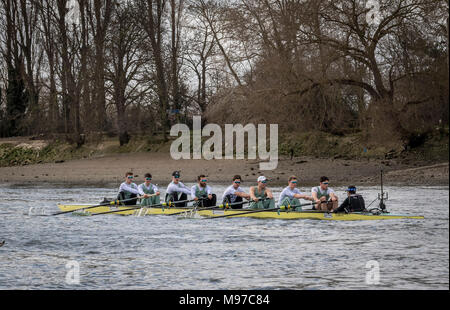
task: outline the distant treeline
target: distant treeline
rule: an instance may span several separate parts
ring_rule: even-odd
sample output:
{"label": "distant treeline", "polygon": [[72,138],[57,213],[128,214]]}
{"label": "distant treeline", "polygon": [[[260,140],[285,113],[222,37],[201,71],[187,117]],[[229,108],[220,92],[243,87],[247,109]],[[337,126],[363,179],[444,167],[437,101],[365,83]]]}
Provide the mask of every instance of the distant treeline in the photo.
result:
{"label": "distant treeline", "polygon": [[448,126],[449,99],[448,74],[448,1],[441,0],[124,0],[0,0],[0,137],[36,134],[64,134],[67,140],[81,146],[87,140],[106,133],[118,134],[121,145],[129,143],[130,135],[162,132],[164,139],[172,123],[191,121],[191,115],[202,114],[205,121],[220,123],[279,123],[281,132],[315,130],[338,134],[361,132],[374,141],[396,140],[405,143],[438,127]]}

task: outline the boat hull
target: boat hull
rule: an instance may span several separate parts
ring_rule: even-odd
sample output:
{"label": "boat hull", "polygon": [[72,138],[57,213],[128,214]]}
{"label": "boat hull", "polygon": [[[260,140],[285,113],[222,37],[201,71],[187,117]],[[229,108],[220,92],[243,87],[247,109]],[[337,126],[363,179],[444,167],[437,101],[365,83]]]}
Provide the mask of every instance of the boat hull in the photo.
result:
{"label": "boat hull", "polygon": [[[247,217],[265,219],[280,219],[287,220],[304,219],[327,220],[353,221],[368,220],[406,219],[424,219],[424,216],[395,214],[385,214],[375,215],[371,213],[352,213],[348,214],[342,213],[331,213],[308,211],[304,211],[298,212],[294,211],[290,212],[280,211],[267,211],[248,214],[247,212],[252,211],[248,209],[236,210],[215,210],[201,210],[197,211],[198,214],[205,217],[215,217],[233,215],[229,218],[238,217]],[[190,210],[178,208],[150,208],[132,209],[125,207],[104,206],[85,210],[89,213],[94,214],[118,210],[113,214],[126,215],[168,215],[185,211],[189,214]],[[90,206],[76,205],[61,205],[57,205],[61,211],[69,211],[80,210],[84,207],[88,207]]]}

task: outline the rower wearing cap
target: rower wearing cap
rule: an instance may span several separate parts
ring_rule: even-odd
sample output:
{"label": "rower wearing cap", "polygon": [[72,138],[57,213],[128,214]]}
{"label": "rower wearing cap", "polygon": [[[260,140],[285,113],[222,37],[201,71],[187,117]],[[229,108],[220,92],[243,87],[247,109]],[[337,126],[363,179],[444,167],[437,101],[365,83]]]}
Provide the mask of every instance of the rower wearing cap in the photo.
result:
{"label": "rower wearing cap", "polygon": [[150,205],[160,204],[160,193],[157,186],[153,184],[152,185],[151,179],[152,181],[152,176],[150,173],[146,173],[144,177],[146,181],[138,186],[138,190],[140,195],[143,196],[147,195],[149,197],[141,199],[141,205],[144,206],[152,206]]}
{"label": "rower wearing cap", "polygon": [[[166,192],[165,200],[166,202],[171,201],[183,201],[187,200],[187,195],[191,195],[191,190],[185,185],[180,181],[180,172],[175,170],[172,174],[172,181],[168,186]],[[187,202],[183,202],[185,203],[176,203],[175,206],[178,207],[185,207],[187,206]]]}
{"label": "rower wearing cap", "polygon": [[290,206],[296,211],[302,211],[301,203],[299,199],[303,199],[307,200],[314,201],[314,198],[303,193],[297,188],[298,180],[296,176],[291,176],[288,182],[288,186],[281,192],[279,200],[279,206],[283,206],[287,207]]}
{"label": "rower wearing cap", "polygon": [[[333,189],[329,188],[329,178],[323,175],[320,179],[320,185],[311,189],[311,193],[313,198],[316,203],[315,210],[319,210],[326,211],[335,210],[338,206],[338,198],[335,193]],[[321,203],[326,202],[328,203]]]}
{"label": "rower wearing cap", "polygon": [[137,200],[137,197],[139,193],[138,186],[134,183],[132,182],[134,178],[134,176],[132,172],[127,172],[125,177],[125,182],[123,182],[120,186],[119,190],[118,197],[117,199],[121,201],[125,200],[129,200],[121,203],[127,205],[136,205]]}
{"label": "rower wearing cap", "polygon": [[354,186],[350,186],[346,189],[347,195],[347,197],[341,205],[336,210],[332,211],[336,213],[343,212],[347,213],[352,212],[361,212],[366,211],[364,198],[360,195],[356,193],[356,187]]}
{"label": "rower wearing cap", "polygon": [[[242,188],[240,187],[242,180],[241,176],[236,174],[233,178],[233,184],[228,187],[223,194],[223,199],[222,197],[223,204],[231,203],[232,204],[242,202],[244,198],[248,200],[250,199],[250,195],[244,192]],[[242,209],[243,205],[244,204],[236,204],[231,206],[232,209]]]}
{"label": "rower wearing cap", "polygon": [[250,187],[250,197],[252,201],[249,208],[256,209],[266,209],[275,208],[275,204],[272,192],[267,186],[268,179],[264,176],[260,176],[257,180],[257,186]]}
{"label": "rower wearing cap", "polygon": [[216,195],[212,193],[212,188],[208,185],[207,184],[208,181],[205,175],[198,175],[197,180],[198,184],[192,186],[191,191],[191,196],[196,202],[199,201],[200,205],[203,207],[208,207],[215,206],[216,204]]}

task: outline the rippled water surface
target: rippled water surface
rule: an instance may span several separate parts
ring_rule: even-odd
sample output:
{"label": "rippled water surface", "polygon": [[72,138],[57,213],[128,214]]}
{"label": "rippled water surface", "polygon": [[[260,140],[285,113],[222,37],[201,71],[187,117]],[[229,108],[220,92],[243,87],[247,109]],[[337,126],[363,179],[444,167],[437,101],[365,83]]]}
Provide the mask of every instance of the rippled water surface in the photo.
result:
{"label": "rippled water surface", "polygon": [[[153,216],[141,217],[110,215],[93,217],[70,215],[47,217],[29,215],[29,207],[38,207],[49,213],[57,211],[56,203],[97,203],[104,197],[114,197],[117,189],[44,186],[21,186],[3,185],[0,189],[0,240],[6,240],[6,244],[0,248],[0,289],[309,289],[449,289],[449,187],[389,187],[388,207],[392,213],[422,214],[426,220],[357,221],[353,222],[301,220],[268,220],[245,218],[227,218],[211,220],[193,219],[181,219],[174,216]],[[367,269],[369,260],[379,263],[379,285],[366,284],[367,273],[376,269]],[[69,284],[73,269],[71,260],[79,264],[80,284]],[[361,189],[368,204],[377,196],[378,188],[370,187]],[[220,198],[226,185],[213,185]],[[275,196],[279,195],[281,188],[274,188]],[[340,200],[345,197],[344,192],[339,191]]]}

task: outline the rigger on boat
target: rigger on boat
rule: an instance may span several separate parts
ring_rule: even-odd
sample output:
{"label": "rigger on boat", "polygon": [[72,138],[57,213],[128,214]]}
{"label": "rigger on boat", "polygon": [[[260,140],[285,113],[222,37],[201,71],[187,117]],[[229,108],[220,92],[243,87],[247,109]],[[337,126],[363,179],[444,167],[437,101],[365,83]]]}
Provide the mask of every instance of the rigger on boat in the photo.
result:
{"label": "rigger on boat", "polygon": [[[242,179],[239,175],[233,176],[233,183],[224,191],[221,204],[216,204],[216,197],[211,186],[207,185],[208,181],[206,175],[200,175],[197,179],[197,184],[189,188],[181,182],[181,174],[178,170],[172,173],[172,180],[168,186],[166,192],[165,202],[161,203],[159,199],[160,193],[156,185],[151,184],[151,173],[146,173],[145,182],[138,186],[132,182],[133,178],[132,173],[127,173],[125,182],[121,184],[117,200],[104,200],[100,205],[71,205],[59,204],[58,206],[61,211],[52,215],[66,214],[79,211],[93,215],[115,214],[126,215],[185,215],[194,213],[206,218],[214,219],[228,217],[242,217],[284,219],[353,220],[373,220],[406,218],[411,219],[423,219],[423,216],[399,214],[392,214],[387,211],[385,201],[389,198],[383,187],[383,176],[381,172],[381,191],[376,199],[366,208],[364,198],[357,191],[356,186],[350,186],[346,189],[347,197],[342,204],[338,205],[338,198],[334,191],[329,187],[329,178],[321,176],[320,185],[311,189],[311,195],[302,192],[297,188],[298,180],[297,176],[290,176],[287,187],[281,192],[278,206],[276,206],[272,191],[268,186],[268,179],[263,176],[258,177],[256,186],[251,186],[249,195],[240,187]],[[378,205],[372,208],[369,207],[378,200]],[[308,203],[301,203],[301,199],[311,201]],[[246,209],[242,206],[249,204]]]}

